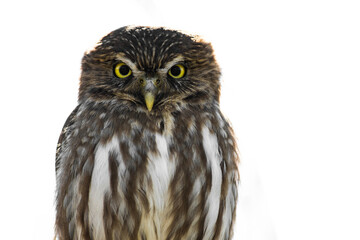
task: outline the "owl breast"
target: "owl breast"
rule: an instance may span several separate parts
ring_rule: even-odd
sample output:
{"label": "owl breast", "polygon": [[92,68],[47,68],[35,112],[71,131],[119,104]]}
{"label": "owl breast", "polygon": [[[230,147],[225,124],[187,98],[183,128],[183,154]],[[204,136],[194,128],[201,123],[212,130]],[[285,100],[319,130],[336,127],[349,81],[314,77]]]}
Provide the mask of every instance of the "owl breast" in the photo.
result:
{"label": "owl breast", "polygon": [[[141,178],[131,174],[131,170],[126,169],[131,166],[126,166],[126,162],[120,149],[122,139],[118,136],[113,136],[109,142],[99,145],[96,150],[92,177],[89,194],[89,219],[95,239],[106,239],[106,228],[111,226],[106,226],[107,217],[111,220],[119,221],[128,227],[130,232],[139,224],[139,232],[148,239],[165,239],[166,219],[171,216],[171,212],[167,211],[170,200],[169,191],[169,185],[173,178],[176,166],[173,157],[169,157],[169,139],[159,133],[155,133],[151,136],[145,136],[148,138],[154,138],[156,144],[151,151],[147,152],[147,156],[138,168],[141,168],[144,173]],[[128,216],[130,207],[135,207],[138,212],[138,219]],[[106,216],[107,211],[104,204],[108,203],[116,209],[110,209],[110,214]],[[131,146],[135,149],[129,149],[134,158],[137,155],[136,150],[136,146]],[[128,196],[130,191],[134,195],[130,197],[134,202],[125,201]],[[128,189],[134,185],[133,181],[137,182],[135,189]],[[116,166],[117,170],[111,169],[112,166]],[[114,186],[118,189],[113,190]],[[119,176],[111,176],[115,174]]]}
{"label": "owl breast", "polygon": [[[204,235],[202,239],[212,239],[215,233],[214,226],[218,220],[222,181],[221,158],[218,148],[217,137],[209,131],[208,127],[203,127],[201,131],[193,135],[200,137],[201,150],[193,150],[191,146],[185,147],[185,138],[181,142],[170,134],[165,134],[143,131],[141,138],[144,142],[137,144],[132,136],[115,135],[107,142],[97,144],[89,193],[89,223],[94,239],[113,239],[128,234],[128,238],[121,239],[178,239],[175,232],[186,232],[181,239],[192,239],[196,232],[201,228]],[[133,129],[134,133],[140,134],[140,132]],[[183,156],[190,158],[184,161]],[[137,233],[136,237],[131,235]]]}
{"label": "owl breast", "polygon": [[64,148],[69,150],[59,154],[60,161],[57,178],[66,180],[58,181],[59,194],[58,209],[58,227],[59,239],[90,239],[153,240],[230,239],[232,230],[237,192],[238,171],[235,162],[234,141],[227,123],[219,113],[205,113],[196,115],[192,113],[175,115],[169,118],[161,117],[154,119],[147,116],[132,116],[119,111],[111,114],[101,113],[94,115],[88,115],[91,111],[83,112],[80,107],[77,119],[65,141]]}

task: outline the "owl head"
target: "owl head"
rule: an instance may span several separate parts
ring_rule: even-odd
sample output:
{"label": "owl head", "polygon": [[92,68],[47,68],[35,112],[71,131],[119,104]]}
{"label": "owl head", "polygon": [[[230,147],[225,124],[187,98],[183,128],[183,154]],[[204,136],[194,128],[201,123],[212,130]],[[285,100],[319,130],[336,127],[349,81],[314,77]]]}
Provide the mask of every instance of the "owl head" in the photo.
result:
{"label": "owl head", "polygon": [[86,52],[82,60],[82,71],[80,81],[79,102],[83,102],[89,99],[95,101],[114,100],[117,104],[122,104],[136,111],[145,111],[151,114],[167,109],[177,109],[191,105],[206,104],[212,104],[219,101],[220,89],[220,71],[215,59],[211,45],[198,37],[185,34],[177,31],[161,28],[139,27],[124,27],[114,31],[102,38],[96,46],[90,51]]}

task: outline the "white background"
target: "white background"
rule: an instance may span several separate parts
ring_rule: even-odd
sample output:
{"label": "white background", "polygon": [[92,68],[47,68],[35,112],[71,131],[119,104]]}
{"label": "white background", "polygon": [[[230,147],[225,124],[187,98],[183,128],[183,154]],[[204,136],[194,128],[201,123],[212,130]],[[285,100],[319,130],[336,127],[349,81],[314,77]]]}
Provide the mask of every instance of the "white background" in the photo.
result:
{"label": "white background", "polygon": [[80,63],[83,52],[110,31],[125,25],[165,26],[202,35],[212,43],[223,72],[221,105],[224,113],[231,121],[237,135],[241,158],[241,181],[235,239],[245,240],[348,239],[360,239],[360,9],[358,0],[311,0],[287,1],[283,0],[197,1],[193,0],[173,1],[160,0],[114,1],[24,1],[1,1],[0,6],[0,169],[0,239],[51,239],[53,235],[55,174],[54,161],[57,138],[68,115],[76,105]]}

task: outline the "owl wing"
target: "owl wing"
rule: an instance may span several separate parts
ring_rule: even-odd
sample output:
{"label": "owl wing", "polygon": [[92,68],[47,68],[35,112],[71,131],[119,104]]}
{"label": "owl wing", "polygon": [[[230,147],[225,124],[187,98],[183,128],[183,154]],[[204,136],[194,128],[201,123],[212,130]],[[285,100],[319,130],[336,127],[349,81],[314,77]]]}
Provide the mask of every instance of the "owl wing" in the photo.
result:
{"label": "owl wing", "polygon": [[75,120],[75,117],[78,111],[80,105],[78,105],[72,112],[67,119],[62,129],[58,142],[56,152],[55,168],[56,172],[58,171],[60,164],[60,156],[63,149],[64,144],[66,137],[64,136],[68,135],[72,128],[70,127],[74,124]]}

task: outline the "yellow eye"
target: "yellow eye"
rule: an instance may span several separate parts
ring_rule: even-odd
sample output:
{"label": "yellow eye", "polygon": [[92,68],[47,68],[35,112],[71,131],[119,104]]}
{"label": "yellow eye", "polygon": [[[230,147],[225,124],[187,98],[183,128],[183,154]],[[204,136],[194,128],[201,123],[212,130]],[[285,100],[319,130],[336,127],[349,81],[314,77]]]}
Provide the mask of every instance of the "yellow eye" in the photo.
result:
{"label": "yellow eye", "polygon": [[129,77],[132,73],[131,69],[124,63],[119,63],[115,65],[114,71],[115,75],[119,78],[124,78]]}
{"label": "yellow eye", "polygon": [[172,78],[178,79],[184,77],[185,73],[185,71],[186,71],[184,66],[180,64],[177,64],[170,68],[170,71],[169,69],[168,73]]}

